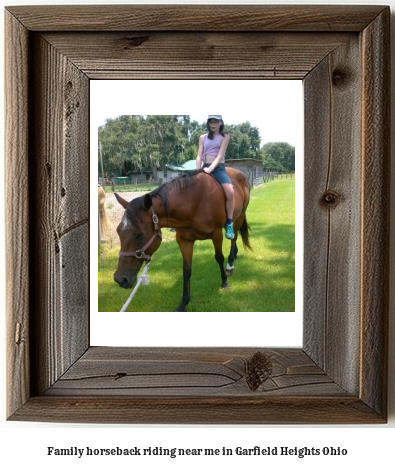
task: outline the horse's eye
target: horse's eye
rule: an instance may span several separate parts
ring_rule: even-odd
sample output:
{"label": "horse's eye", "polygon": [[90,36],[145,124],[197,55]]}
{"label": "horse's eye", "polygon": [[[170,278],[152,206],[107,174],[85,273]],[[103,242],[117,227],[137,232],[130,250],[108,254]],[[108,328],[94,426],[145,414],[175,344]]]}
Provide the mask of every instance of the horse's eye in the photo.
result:
{"label": "horse's eye", "polygon": [[144,234],[140,232],[136,232],[134,235],[134,237],[136,240],[137,241],[143,240],[144,238]]}

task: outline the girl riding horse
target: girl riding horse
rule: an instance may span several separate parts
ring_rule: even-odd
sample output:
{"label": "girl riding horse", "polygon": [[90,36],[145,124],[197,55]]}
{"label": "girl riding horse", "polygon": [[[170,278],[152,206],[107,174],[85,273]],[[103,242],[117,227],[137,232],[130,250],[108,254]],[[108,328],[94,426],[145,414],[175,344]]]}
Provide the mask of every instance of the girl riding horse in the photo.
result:
{"label": "girl riding horse", "polygon": [[212,174],[217,181],[221,184],[226,196],[226,214],[227,218],[225,228],[225,237],[232,240],[235,236],[233,226],[234,198],[234,189],[231,181],[225,170],[225,153],[229,143],[229,134],[224,131],[224,123],[222,119],[222,115],[208,115],[207,123],[206,125],[208,132],[200,137],[198,152],[196,160],[197,169],[201,168],[203,161],[203,170],[208,174]]}

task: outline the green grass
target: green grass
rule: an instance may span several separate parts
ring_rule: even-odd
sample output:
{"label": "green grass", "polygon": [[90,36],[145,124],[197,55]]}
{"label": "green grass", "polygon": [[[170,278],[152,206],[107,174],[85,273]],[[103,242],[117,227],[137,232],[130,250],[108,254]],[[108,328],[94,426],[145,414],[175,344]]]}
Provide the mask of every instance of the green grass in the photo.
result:
{"label": "green grass", "polygon": [[[238,258],[235,263],[234,274],[228,278],[230,288],[222,290],[219,268],[214,258],[214,252],[211,240],[195,242],[191,284],[191,301],[186,310],[193,312],[244,312],[283,312],[294,311],[295,299],[295,203],[295,180],[278,179],[252,190],[250,203],[247,213],[247,219],[251,227],[250,239],[253,251],[244,250],[240,239]],[[150,282],[148,286],[140,286],[127,311],[174,311],[180,302],[182,293],[182,258],[173,233],[167,229],[163,229],[164,239],[158,251],[154,254],[148,273]],[[117,263],[118,247],[100,252],[99,260],[99,311],[119,311],[130,295],[131,290],[122,290],[112,279]],[[224,256],[228,257],[230,242],[224,239]]]}

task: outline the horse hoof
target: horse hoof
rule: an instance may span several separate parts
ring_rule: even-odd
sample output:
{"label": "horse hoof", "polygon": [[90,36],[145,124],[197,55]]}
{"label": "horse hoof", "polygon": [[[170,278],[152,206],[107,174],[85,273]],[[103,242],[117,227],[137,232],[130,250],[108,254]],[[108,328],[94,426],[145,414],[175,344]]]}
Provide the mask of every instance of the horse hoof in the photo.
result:
{"label": "horse hoof", "polygon": [[222,289],[226,289],[230,287],[228,283],[229,282],[224,282],[221,287]]}
{"label": "horse hoof", "polygon": [[179,307],[174,311],[179,312],[186,312],[186,309],[181,307]]}
{"label": "horse hoof", "polygon": [[229,264],[228,262],[227,265],[225,269],[226,275],[228,275],[228,276],[233,274],[234,270],[234,266]]}

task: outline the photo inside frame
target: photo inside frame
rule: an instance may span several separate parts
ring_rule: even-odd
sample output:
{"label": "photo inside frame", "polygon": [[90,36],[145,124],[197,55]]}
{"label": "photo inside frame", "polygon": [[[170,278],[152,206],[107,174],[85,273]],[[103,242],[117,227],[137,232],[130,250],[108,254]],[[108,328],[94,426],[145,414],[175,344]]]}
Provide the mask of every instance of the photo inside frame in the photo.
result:
{"label": "photo inside frame", "polygon": [[[302,346],[303,302],[303,92],[301,80],[232,81],[174,80],[155,81],[135,80],[128,81],[94,80],[90,86],[91,120],[91,182],[91,259],[90,274],[91,294],[90,333],[92,346],[189,347],[298,347]],[[265,196],[261,186],[278,185],[277,192],[280,198],[294,183],[294,247],[278,248],[266,258],[259,250],[249,252],[252,279],[248,279],[249,288],[243,290],[243,295],[262,293],[262,298],[281,296],[276,290],[276,278],[281,285],[281,265],[286,257],[294,262],[294,297],[291,308],[274,309],[275,302],[270,304],[270,311],[257,300],[256,311],[174,312],[161,309],[162,302],[158,301],[158,311],[138,311],[133,305],[138,296],[145,296],[154,282],[147,271],[150,286],[140,285],[126,312],[120,312],[133,289],[123,289],[117,286],[112,278],[118,263],[119,239],[115,230],[108,241],[102,242],[99,211],[104,207],[107,212],[117,212],[111,216],[116,227],[121,220],[124,210],[115,200],[113,193],[125,188],[131,190],[119,193],[127,199],[138,193],[144,177],[149,184],[162,183],[179,173],[186,156],[173,153],[173,160],[159,168],[155,174],[140,171],[140,175],[127,168],[116,167],[116,161],[123,157],[119,154],[130,152],[134,143],[124,136],[128,131],[116,122],[120,116],[135,116],[144,121],[151,115],[151,124],[155,125],[155,117],[170,116],[173,110],[187,110],[190,121],[204,126],[211,108],[221,111],[225,125],[240,146],[247,140],[239,135],[243,125],[248,122],[247,130],[256,129],[259,134],[259,160],[263,146],[266,152],[262,170],[273,170],[269,180],[256,181],[256,189],[251,191],[251,203],[259,194],[262,215],[265,211]],[[219,296],[227,293],[219,292],[220,274],[212,250],[207,256],[207,272],[218,274],[211,291],[207,288],[199,292],[198,279],[193,265],[191,284],[191,304],[197,296]],[[162,288],[162,298],[175,294],[178,302],[182,297],[182,256],[178,249],[171,257],[177,257],[179,268],[173,268],[165,275],[174,280],[168,290]],[[294,171],[284,168],[280,170],[276,144],[284,143],[294,149]],[[104,197],[98,206],[95,187],[100,187],[102,170],[106,178],[104,182],[108,186]],[[99,129],[110,122],[115,120],[111,138],[105,135],[99,145]],[[99,292],[103,282],[114,286],[104,302],[99,300]],[[107,155],[103,158],[103,146],[111,146],[115,166],[111,167]],[[254,219],[250,223],[252,231],[267,230],[269,227],[261,227],[259,217],[254,226]],[[111,252],[105,266],[97,261],[104,251]],[[288,225],[281,216],[282,202],[275,208],[281,220],[277,225]],[[156,141],[151,150],[160,153],[164,151]],[[230,290],[238,269],[236,259],[234,275],[229,278]],[[177,245],[170,232],[166,229],[169,244]],[[224,255],[226,260],[229,246],[224,239]],[[239,257],[245,256],[240,242]],[[150,152],[145,146],[141,158]],[[156,259],[161,256],[161,246],[156,253]],[[179,145],[176,135],[172,144]],[[264,281],[269,271],[270,282]],[[197,157],[190,151],[191,160]],[[252,151],[244,155],[255,156]],[[100,307],[105,303],[105,311]],[[98,265],[100,271],[98,284]]]}

